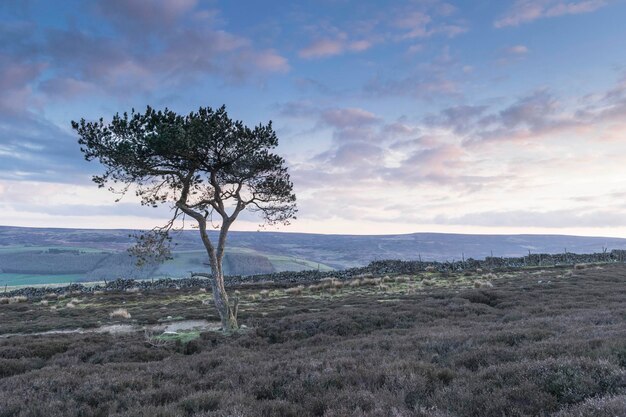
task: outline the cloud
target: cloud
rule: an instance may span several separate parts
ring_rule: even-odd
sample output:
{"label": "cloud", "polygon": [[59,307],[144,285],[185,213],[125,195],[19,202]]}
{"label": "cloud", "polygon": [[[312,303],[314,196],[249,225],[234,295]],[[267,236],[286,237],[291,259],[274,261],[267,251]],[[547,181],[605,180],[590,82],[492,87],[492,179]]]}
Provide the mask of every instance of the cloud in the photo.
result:
{"label": "cloud", "polygon": [[[342,21],[338,27],[328,22],[327,14],[316,23],[303,25],[305,31],[312,39],[307,45],[299,50],[298,55],[304,59],[316,59],[342,55],[351,52],[362,52],[370,49],[375,45],[404,42],[441,36],[452,38],[468,31],[467,22],[453,17],[458,10],[453,6],[440,0],[427,0],[429,1],[409,2],[402,5],[396,3],[379,11],[366,19],[349,19]],[[419,46],[412,45],[408,50],[414,53]],[[316,19],[310,15],[311,21]]]}
{"label": "cloud", "polygon": [[433,223],[497,227],[530,227],[553,228],[590,227],[596,228],[619,227],[626,226],[626,218],[620,210],[603,209],[584,210],[576,209],[562,209],[564,210],[543,211],[521,210],[469,213],[458,217],[437,216]]}
{"label": "cloud", "polygon": [[343,108],[339,109],[335,108],[336,109],[329,109],[322,112],[321,117],[325,123],[331,126],[343,129],[351,127],[357,127],[359,126],[368,125],[379,122],[381,119],[371,112],[358,108]]}
{"label": "cloud", "polygon": [[365,95],[382,97],[389,96],[407,96],[421,99],[430,100],[443,96],[447,97],[460,95],[461,91],[459,84],[455,81],[447,78],[442,74],[435,74],[425,73],[398,79],[384,79],[377,77],[371,80],[365,85],[364,89]]}
{"label": "cloud", "polygon": [[89,165],[84,161],[75,138],[52,123],[33,113],[25,112],[16,119],[12,119],[8,122],[0,117],[0,178],[27,180],[51,181],[75,183],[88,180],[94,167]]}
{"label": "cloud", "polygon": [[361,52],[367,50],[372,46],[372,42],[365,40],[349,41],[345,38],[333,39],[320,39],[313,42],[309,45],[299,51],[299,55],[301,58],[308,59],[322,58],[340,55],[346,52]]}
{"label": "cloud", "polygon": [[547,88],[540,89],[522,97],[500,110],[487,112],[485,108],[481,109],[481,118],[474,115],[459,126],[446,114],[447,110],[437,117],[430,117],[426,121],[451,128],[457,133],[464,135],[466,145],[477,145],[488,142],[511,141],[541,141],[547,138],[556,138],[565,134],[581,134],[594,131],[593,140],[598,141],[604,137],[603,132],[607,132],[606,140],[613,140],[612,135],[626,128],[626,82],[620,81],[613,87],[602,93],[566,100],[560,100]]}
{"label": "cloud", "polygon": [[449,107],[442,110],[439,115],[431,116],[433,115],[425,117],[425,121],[428,125],[443,126],[454,129],[452,130],[457,134],[464,134],[473,129],[477,120],[484,114],[488,107],[484,105],[456,105],[458,106]]}
{"label": "cloud", "polygon": [[609,4],[609,0],[516,0],[511,8],[502,16],[493,23],[496,28],[501,28],[511,26],[517,26],[540,19],[568,15],[588,13],[595,11]]}
{"label": "cloud", "polygon": [[148,94],[158,88],[189,86],[193,81],[212,75],[229,82],[238,83],[269,74],[289,72],[290,68],[288,60],[274,49],[257,47],[252,39],[223,30],[216,19],[217,11],[203,8],[197,0],[157,0],[107,1],[99,0],[96,8],[100,18],[112,25],[112,31],[67,28],[39,29],[26,35],[30,46],[21,50],[31,50],[31,56],[47,63],[49,74],[42,82],[42,92],[56,99],[65,98],[71,99],[82,93],[125,96],[138,93]]}
{"label": "cloud", "polygon": [[100,13],[108,18],[117,26],[123,29],[132,31],[161,30],[165,27],[170,28],[178,21],[186,15],[195,10],[199,0],[107,0],[98,2],[97,8]]}
{"label": "cloud", "polygon": [[500,65],[505,65],[520,61],[526,58],[530,51],[528,47],[524,45],[515,45],[504,48],[500,50],[499,57],[496,62]]}
{"label": "cloud", "polygon": [[[72,182],[86,180],[97,166],[89,166],[84,162],[75,138],[67,129],[69,120],[63,120],[61,127],[49,119],[44,110],[53,103],[57,106],[61,101],[96,100],[100,103],[110,103],[111,98],[118,98],[125,102],[169,88],[193,88],[194,82],[211,76],[229,82],[240,83],[252,78],[261,79],[267,74],[289,72],[288,60],[272,48],[258,48],[251,39],[220,29],[209,10],[202,9],[200,3],[194,0],[120,1],[98,2],[91,18],[99,18],[105,25],[82,27],[73,25],[48,27],[24,20],[14,21],[0,27],[0,88],[4,91],[0,97],[0,177],[49,181]],[[93,13],[94,7],[83,10]]]}
{"label": "cloud", "polygon": [[[441,23],[435,22],[432,16],[421,10],[415,10],[407,12],[401,14],[392,22],[392,26],[402,32],[397,39],[402,40],[408,40],[420,38],[428,38],[435,35],[443,35],[451,38],[468,31],[467,27],[463,24]],[[451,12],[445,15],[453,14]]]}
{"label": "cloud", "polygon": [[527,46],[521,45],[516,45],[504,49],[504,52],[509,55],[514,55],[519,56],[528,54],[529,50]]}
{"label": "cloud", "polygon": [[369,97],[379,97],[402,96],[415,98],[428,101],[453,97],[458,99],[462,95],[461,84],[466,75],[463,66],[452,55],[448,46],[441,48],[441,52],[429,61],[418,64],[405,76],[396,78],[384,77],[378,74],[367,82],[363,88],[365,95]]}

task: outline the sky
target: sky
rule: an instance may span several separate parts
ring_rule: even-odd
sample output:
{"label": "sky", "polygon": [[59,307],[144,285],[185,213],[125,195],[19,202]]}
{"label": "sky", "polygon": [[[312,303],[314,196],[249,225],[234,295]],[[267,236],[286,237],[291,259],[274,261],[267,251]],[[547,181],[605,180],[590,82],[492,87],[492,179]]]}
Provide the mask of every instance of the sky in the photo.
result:
{"label": "sky", "polygon": [[[166,221],[170,209],[142,207],[130,195],[116,203],[116,196],[91,183],[91,176],[102,171],[100,165],[83,160],[71,120],[110,118],[116,113],[149,106],[188,113],[203,106],[218,107],[225,103],[230,116],[252,126],[272,120],[280,142],[277,152],[287,160],[298,200],[299,216],[291,225],[262,230],[349,234],[382,234],[424,232],[577,234],[626,237],[626,0],[400,0],[387,2],[368,0],[266,1],[158,0],[3,0],[0,4],[0,224],[44,227],[151,228]],[[234,225],[233,230],[259,230],[259,220],[247,214]]]}

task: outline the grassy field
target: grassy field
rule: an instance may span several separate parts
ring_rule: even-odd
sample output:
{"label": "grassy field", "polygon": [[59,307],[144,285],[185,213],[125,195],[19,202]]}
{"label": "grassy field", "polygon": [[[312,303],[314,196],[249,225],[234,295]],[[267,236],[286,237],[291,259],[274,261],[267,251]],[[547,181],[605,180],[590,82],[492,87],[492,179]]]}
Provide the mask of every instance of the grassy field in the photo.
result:
{"label": "grassy field", "polygon": [[[489,417],[542,416],[626,416],[626,265],[613,265],[580,269],[556,269],[521,271],[494,275],[428,273],[412,276],[371,277],[345,282],[326,281],[312,286],[287,288],[276,285],[253,286],[240,290],[240,322],[248,327],[228,336],[218,331],[189,331],[172,335],[120,334],[97,333],[0,337],[0,416],[292,416]],[[61,298],[0,304],[0,334],[81,328],[89,330],[112,324],[132,324],[138,327],[180,320],[217,319],[211,305],[202,305],[212,294],[197,290],[174,291],[105,293],[88,295],[69,294]],[[127,310],[131,318],[111,318],[109,314],[119,307]]]}
{"label": "grassy field", "polygon": [[[105,278],[116,278],[102,276],[112,271],[108,270],[92,274],[93,270],[89,268],[67,271],[68,259],[60,255],[58,261],[47,257],[45,261],[35,257],[28,258],[28,262],[20,262],[20,269],[13,269],[11,273],[2,273],[3,262],[0,258],[0,287],[9,286],[37,285],[58,284],[90,280],[101,280]],[[316,270],[324,271],[333,270],[329,266],[297,257],[266,254],[247,248],[231,247],[226,254],[243,254],[257,256],[267,267],[254,270],[255,261],[249,261],[248,265],[253,268],[243,273],[241,267],[232,274],[265,273],[287,271]],[[161,264],[154,274],[153,278],[162,278],[166,277],[177,278],[188,277],[191,271],[203,271],[208,270],[206,250],[178,250],[173,253],[173,258]],[[50,249],[65,250],[77,250],[83,253],[109,253],[113,252],[81,247],[59,247],[14,245],[16,246],[0,246],[0,255],[13,257],[33,252],[45,252]],[[119,276],[133,277],[133,266],[129,265],[127,270],[116,271]],[[85,260],[82,264],[78,263],[79,268],[85,265]],[[76,259],[70,255],[72,262]],[[34,269],[30,267],[36,267],[39,262],[39,267]],[[230,273],[227,267],[226,273]]]}
{"label": "grassy field", "polygon": [[84,275],[78,274],[52,275],[21,274],[10,273],[0,273],[0,287],[9,286],[27,286],[51,284],[74,283],[79,282],[84,279]]}
{"label": "grassy field", "polygon": [[276,270],[277,272],[286,271],[319,270],[323,272],[333,270],[333,268],[323,264],[289,256],[272,255],[266,255]]}
{"label": "grassy field", "polygon": [[112,252],[104,250],[85,247],[71,246],[52,246],[14,245],[9,246],[0,246],[0,253],[9,253],[32,252],[47,251],[51,249],[58,250],[67,250],[72,251],[77,250],[82,252],[89,253]]}

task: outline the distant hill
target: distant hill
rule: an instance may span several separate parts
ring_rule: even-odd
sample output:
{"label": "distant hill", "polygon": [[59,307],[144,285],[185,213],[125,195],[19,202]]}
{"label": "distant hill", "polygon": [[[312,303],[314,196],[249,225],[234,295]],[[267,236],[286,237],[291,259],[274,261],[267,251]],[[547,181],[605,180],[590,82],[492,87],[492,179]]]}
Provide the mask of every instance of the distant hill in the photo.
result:
{"label": "distant hill", "polygon": [[[463,257],[481,259],[491,255],[508,257],[525,255],[530,253],[561,253],[565,251],[576,253],[600,252],[604,249],[626,249],[626,239],[556,235],[482,235],[427,233],[367,236],[357,235],[331,235],[275,232],[230,232],[224,270],[229,274],[245,275],[290,270],[321,269],[340,269],[365,265],[373,260],[388,259],[457,260]],[[135,271],[124,250],[133,242],[129,235],[137,231],[120,230],[29,228],[0,226],[0,284],[32,283],[37,281],[37,276],[47,276],[42,282],[61,282],[123,277],[186,276],[192,271],[206,269],[206,257],[196,230],[190,230],[174,234],[174,259],[155,269]]]}

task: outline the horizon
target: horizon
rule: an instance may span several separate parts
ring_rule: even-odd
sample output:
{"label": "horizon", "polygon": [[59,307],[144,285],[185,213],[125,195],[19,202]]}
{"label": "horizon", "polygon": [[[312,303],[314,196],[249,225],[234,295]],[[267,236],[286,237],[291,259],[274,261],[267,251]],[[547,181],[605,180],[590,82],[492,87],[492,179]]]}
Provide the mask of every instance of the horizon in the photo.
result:
{"label": "horizon", "polygon": [[[301,232],[286,230],[234,230],[229,233],[267,233],[290,234],[298,234],[328,236],[343,236],[347,237],[351,236],[368,237],[400,236],[423,235],[448,235],[471,236],[491,236],[495,237],[506,236],[532,236],[555,237],[592,238],[603,239],[601,238],[614,239],[626,239],[625,237],[618,236],[598,235],[581,235],[553,233],[549,234],[539,233],[515,233],[511,234],[503,233],[459,233],[432,231],[426,231],[399,233],[381,234],[359,234],[355,233],[349,234],[329,233]],[[0,228],[44,229],[63,230],[82,230],[105,231],[145,231],[149,229],[125,228],[91,228],[69,227],[52,227],[24,226],[8,225],[0,224]],[[192,232],[197,229],[192,228],[187,228],[171,232],[174,234],[180,232]],[[209,233],[219,233],[219,230],[209,230]]]}
{"label": "horizon", "polygon": [[[436,0],[400,1],[388,6],[372,1],[327,0],[309,5],[282,1],[236,3],[199,0],[74,0],[56,4],[40,0],[9,0],[0,5],[0,133],[0,206],[6,226],[117,230],[150,229],[167,221],[169,208],[143,208],[132,195],[115,204],[116,196],[90,182],[101,167],[83,160],[70,120],[105,118],[149,105],[185,114],[202,106],[226,106],[230,116],[250,126],[272,120],[279,139],[278,153],[286,158],[298,198],[299,217],[289,226],[264,229],[268,232],[349,235],[393,235],[423,233],[494,235],[548,235],[626,238],[626,229],[626,57],[621,40],[626,38],[626,0],[515,0],[493,3]],[[249,213],[235,222],[232,231],[257,231],[259,220]]]}

